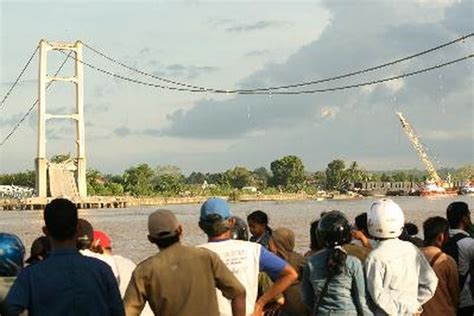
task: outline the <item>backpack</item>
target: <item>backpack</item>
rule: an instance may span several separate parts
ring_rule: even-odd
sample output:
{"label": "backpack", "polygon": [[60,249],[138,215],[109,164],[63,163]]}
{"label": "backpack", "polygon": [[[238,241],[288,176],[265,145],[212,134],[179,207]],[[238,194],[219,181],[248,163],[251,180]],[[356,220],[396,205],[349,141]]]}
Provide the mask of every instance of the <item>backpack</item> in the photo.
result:
{"label": "backpack", "polygon": [[[451,256],[455,261],[458,266],[459,266],[459,251],[457,243],[460,240],[469,236],[466,235],[461,233],[459,233],[448,239],[448,240],[444,246],[443,247],[443,252]],[[469,270],[465,275],[459,274],[459,283],[460,289],[462,289],[466,280],[468,273],[469,275]]]}

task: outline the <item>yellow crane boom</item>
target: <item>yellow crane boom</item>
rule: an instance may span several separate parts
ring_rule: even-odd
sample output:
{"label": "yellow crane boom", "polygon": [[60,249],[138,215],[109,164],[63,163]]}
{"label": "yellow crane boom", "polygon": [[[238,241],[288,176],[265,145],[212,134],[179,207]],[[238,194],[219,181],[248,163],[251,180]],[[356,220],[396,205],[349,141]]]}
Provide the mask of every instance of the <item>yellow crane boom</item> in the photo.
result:
{"label": "yellow crane boom", "polygon": [[420,141],[417,135],[409,123],[405,118],[401,112],[396,112],[396,113],[400,120],[402,126],[409,139],[416,151],[418,155],[425,167],[428,173],[428,181],[433,182],[438,184],[443,182],[429,158],[428,154],[426,152],[424,147]]}

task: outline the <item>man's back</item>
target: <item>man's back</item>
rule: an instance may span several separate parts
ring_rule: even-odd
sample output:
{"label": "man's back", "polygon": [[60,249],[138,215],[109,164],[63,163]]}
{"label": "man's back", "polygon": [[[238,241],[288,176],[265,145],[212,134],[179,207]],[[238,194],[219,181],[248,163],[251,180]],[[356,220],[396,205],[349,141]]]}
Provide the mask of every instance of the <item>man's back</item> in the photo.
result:
{"label": "man's back", "polygon": [[438,278],[438,286],[434,295],[433,298],[423,305],[423,311],[422,315],[434,315],[455,316],[459,302],[459,293],[458,272],[456,263],[454,259],[444,253],[443,254],[439,248],[431,246],[420,249],[432,266]]}
{"label": "man's back", "polygon": [[423,255],[413,244],[395,238],[386,240],[380,242],[379,246],[370,253],[365,262],[367,281],[367,289],[376,305],[390,315],[411,315],[417,312],[420,306],[433,296],[437,285],[437,277],[431,268]]}
{"label": "man's back", "polygon": [[244,291],[243,287],[227,268],[217,255],[207,250],[186,246],[176,243],[138,264],[133,274],[124,299],[127,315],[138,315],[147,300],[155,315],[166,316],[189,316],[199,315],[218,316],[218,309],[216,295],[216,286],[224,291],[226,297],[234,297]]}
{"label": "man's back", "polygon": [[113,274],[107,264],[97,259],[83,256],[76,249],[54,250],[46,260],[26,268],[22,271],[8,294],[7,301],[14,314],[23,309],[27,309],[30,316],[39,315],[59,315],[63,316],[88,315],[125,315],[117,284]]}
{"label": "man's back", "polygon": [[470,264],[474,259],[474,238],[471,238],[468,233],[463,230],[457,229],[450,229],[449,234],[451,238],[458,234],[462,234],[467,237],[461,239],[457,241],[458,253],[458,271],[459,275],[463,277],[462,281],[460,277],[460,286],[461,290],[460,299],[460,307],[466,307],[474,305],[474,300],[471,292],[469,286],[470,278],[472,277],[470,269]]}
{"label": "man's back", "polygon": [[[210,242],[198,246],[201,247],[206,248],[218,254],[222,260],[244,286],[246,290],[246,315],[249,315],[253,312],[255,303],[257,299],[258,287],[258,278],[260,262],[260,253],[262,248],[260,244],[251,242],[236,240],[224,240],[226,241]],[[219,305],[220,316],[232,315],[231,308],[229,301],[224,298],[219,291],[217,294]]]}

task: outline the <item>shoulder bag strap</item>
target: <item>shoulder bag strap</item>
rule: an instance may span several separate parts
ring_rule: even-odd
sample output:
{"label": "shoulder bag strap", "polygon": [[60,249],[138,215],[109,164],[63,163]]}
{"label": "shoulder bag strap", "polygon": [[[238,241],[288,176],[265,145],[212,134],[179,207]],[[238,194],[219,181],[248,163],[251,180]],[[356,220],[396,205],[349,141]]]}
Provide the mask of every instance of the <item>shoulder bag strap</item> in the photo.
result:
{"label": "shoulder bag strap", "polygon": [[437,260],[443,253],[442,251],[439,251],[430,261],[429,263],[431,267],[433,267]]}
{"label": "shoulder bag strap", "polygon": [[319,308],[322,302],[322,300],[327,293],[330,280],[330,276],[328,276],[321,292],[317,302],[316,306],[314,310],[313,315],[317,315]]}

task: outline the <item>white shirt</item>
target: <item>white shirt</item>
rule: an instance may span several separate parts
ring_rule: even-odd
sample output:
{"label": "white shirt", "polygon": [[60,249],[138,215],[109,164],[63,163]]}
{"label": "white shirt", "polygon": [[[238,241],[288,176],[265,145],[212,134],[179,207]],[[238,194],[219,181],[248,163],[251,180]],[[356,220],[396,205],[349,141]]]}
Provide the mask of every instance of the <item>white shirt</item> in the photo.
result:
{"label": "white shirt", "polygon": [[[260,257],[261,245],[256,243],[238,240],[225,240],[227,241],[210,242],[197,246],[206,248],[218,254],[221,259],[232,272],[245,288],[246,292],[246,315],[252,315],[257,298],[258,290],[258,278]],[[223,296],[219,289],[217,294],[220,316],[232,316],[232,311],[230,301]]]}
{"label": "white shirt", "polygon": [[122,298],[123,298],[129,282],[131,278],[133,272],[136,266],[136,264],[132,261],[119,255],[112,255],[111,257],[113,258],[117,267],[120,278],[119,288]]}
{"label": "white shirt", "polygon": [[374,315],[412,315],[421,311],[421,306],[433,296],[437,287],[438,281],[437,276],[430,266],[425,257],[416,246],[409,242],[395,238],[380,241],[377,247],[370,253],[365,262],[365,266],[368,291],[377,307]]}
{"label": "white shirt", "polygon": [[466,307],[474,305],[474,301],[472,297],[469,285],[472,276],[469,272],[470,265],[470,261],[474,260],[474,238],[471,238],[469,234],[466,231],[458,229],[449,229],[450,238],[459,233],[466,235],[467,237],[457,241],[458,251],[458,268],[459,274],[464,275],[468,274],[465,281],[460,294],[460,307]]}
{"label": "white shirt", "polygon": [[116,279],[118,284],[120,284],[120,277],[116,263],[112,256],[110,256],[93,252],[88,249],[84,249],[86,250],[80,250],[80,253],[85,256],[92,257],[100,260],[108,264],[112,270],[113,273]]}

